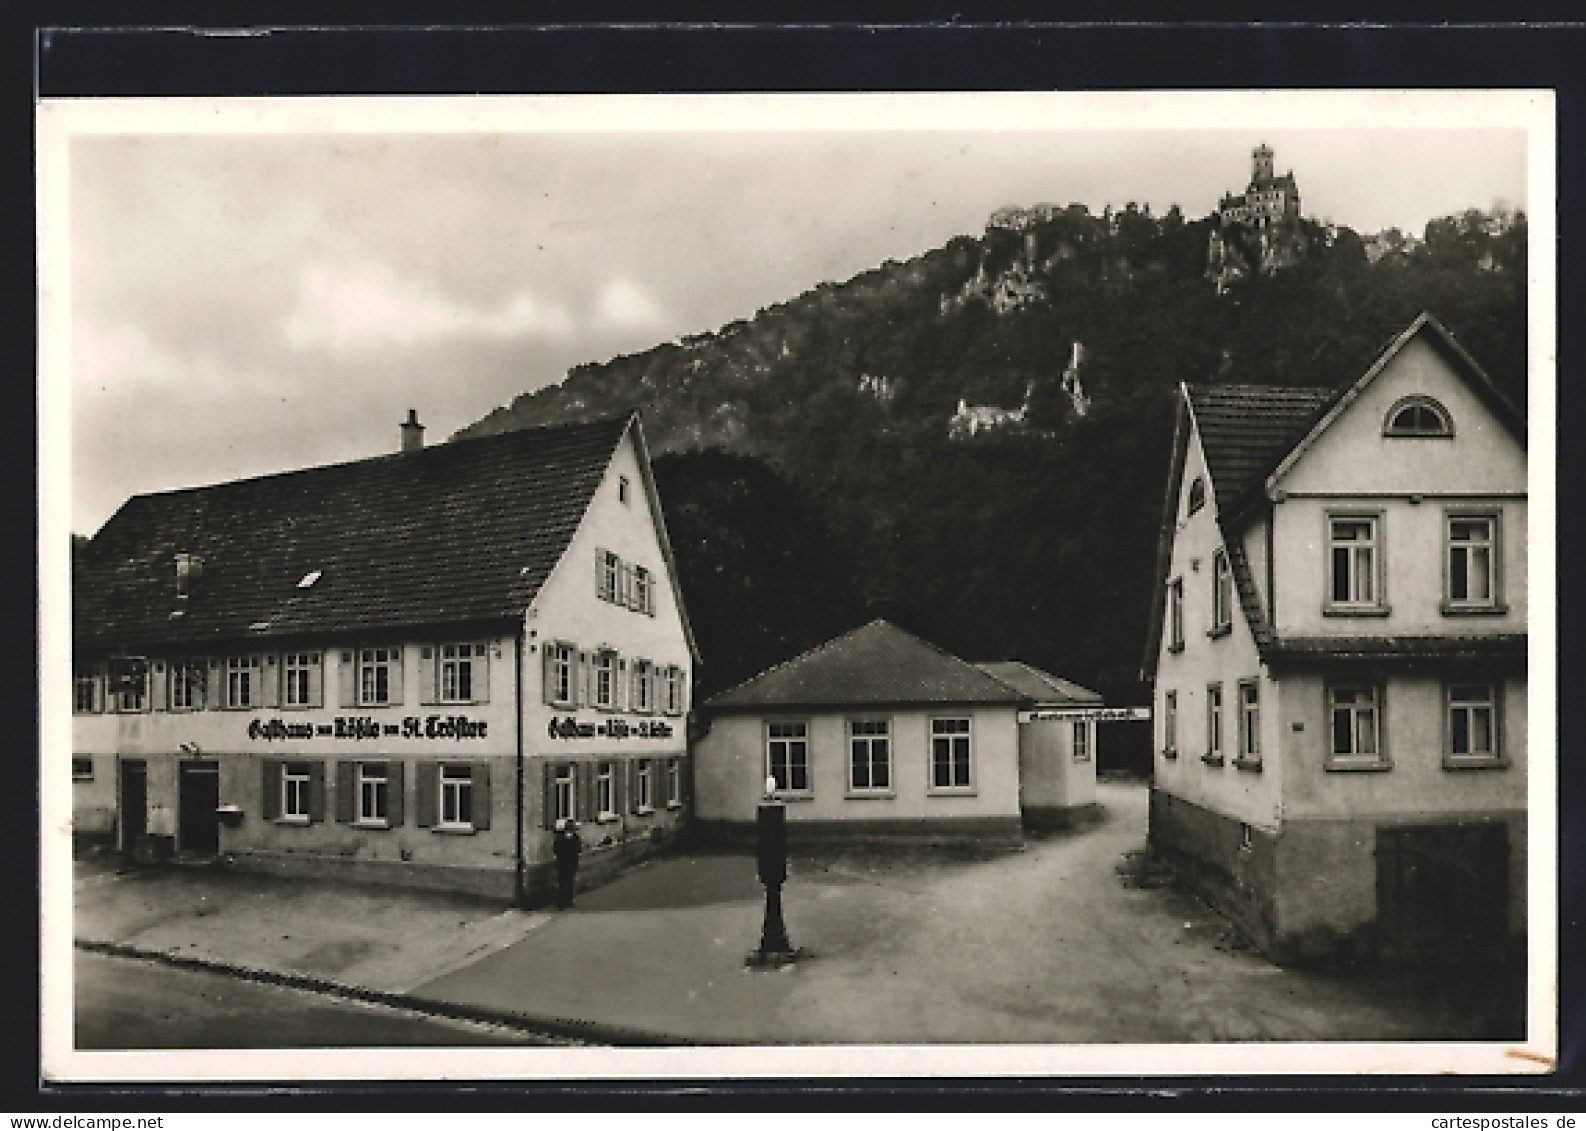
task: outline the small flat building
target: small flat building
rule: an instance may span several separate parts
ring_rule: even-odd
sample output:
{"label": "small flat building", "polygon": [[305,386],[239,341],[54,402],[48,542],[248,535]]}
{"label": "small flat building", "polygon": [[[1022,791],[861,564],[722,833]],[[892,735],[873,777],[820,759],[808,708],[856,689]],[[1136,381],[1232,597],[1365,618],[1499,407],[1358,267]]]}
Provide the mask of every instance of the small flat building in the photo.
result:
{"label": "small flat building", "polygon": [[1019,734],[1020,804],[1023,827],[1033,832],[1069,827],[1096,812],[1097,727],[1094,713],[1104,705],[1101,694],[1018,661],[982,662],[976,666],[1026,697],[1030,707],[1020,713]]}
{"label": "small flat building", "polygon": [[706,840],[741,843],[752,838],[756,811],[770,777],[777,798],[787,803],[789,838],[794,842],[870,839],[1017,843],[1022,837],[1022,801],[1031,802],[1047,821],[1068,805],[1094,803],[1094,728],[1087,723],[1076,751],[1074,725],[1021,724],[1020,713],[1042,703],[1089,701],[1093,694],[1020,664],[975,666],[879,618],[817,647],[712,698],[701,708],[703,735],[693,743],[697,832]]}
{"label": "small flat building", "polygon": [[279,873],[405,884],[533,900],[550,885],[552,825],[561,816],[584,821],[585,875],[596,877],[668,840],[685,816],[688,792],[686,720],[696,654],[637,414],[424,447],[411,413],[400,452],[381,457],[130,499],[74,557],[74,820],[131,853],[172,853]]}

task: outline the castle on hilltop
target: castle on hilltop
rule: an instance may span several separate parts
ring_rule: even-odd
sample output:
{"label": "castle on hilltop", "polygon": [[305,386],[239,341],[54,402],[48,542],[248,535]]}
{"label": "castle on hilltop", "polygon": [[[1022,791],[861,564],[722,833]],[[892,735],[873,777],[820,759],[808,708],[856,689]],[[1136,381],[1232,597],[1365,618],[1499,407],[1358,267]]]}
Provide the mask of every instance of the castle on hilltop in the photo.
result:
{"label": "castle on hilltop", "polygon": [[1219,206],[1219,216],[1224,225],[1236,224],[1258,227],[1263,227],[1276,221],[1298,219],[1300,215],[1300,196],[1292,170],[1279,177],[1274,174],[1274,151],[1264,143],[1252,150],[1252,176],[1244,194],[1236,195],[1226,192]]}

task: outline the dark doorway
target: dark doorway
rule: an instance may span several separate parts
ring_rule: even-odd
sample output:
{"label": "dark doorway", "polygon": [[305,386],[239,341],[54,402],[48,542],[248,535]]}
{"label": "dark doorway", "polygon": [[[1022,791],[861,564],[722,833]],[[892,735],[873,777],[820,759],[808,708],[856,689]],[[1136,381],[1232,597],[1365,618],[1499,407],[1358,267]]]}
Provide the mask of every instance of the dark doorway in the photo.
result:
{"label": "dark doorway", "polygon": [[141,760],[123,760],[120,765],[121,770],[119,808],[120,848],[125,852],[133,852],[147,832],[147,780],[146,763]]}
{"label": "dark doorway", "polygon": [[181,762],[179,776],[179,808],[178,845],[181,852],[214,855],[219,852],[219,823],[217,811],[219,802],[218,763],[211,761]]}
{"label": "dark doorway", "polygon": [[1503,823],[1475,824],[1378,828],[1377,833],[1377,889],[1378,921],[1383,957],[1392,960],[1448,959],[1456,961],[1488,959],[1500,955],[1507,940],[1509,828]]}

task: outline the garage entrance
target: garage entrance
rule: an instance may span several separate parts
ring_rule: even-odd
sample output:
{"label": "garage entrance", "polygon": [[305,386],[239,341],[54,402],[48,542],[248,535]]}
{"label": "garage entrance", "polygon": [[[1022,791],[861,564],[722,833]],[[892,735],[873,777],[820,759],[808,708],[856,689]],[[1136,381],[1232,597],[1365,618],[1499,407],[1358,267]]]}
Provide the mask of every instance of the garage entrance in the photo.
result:
{"label": "garage entrance", "polygon": [[213,761],[181,762],[179,770],[179,805],[178,846],[181,852],[216,856],[219,850],[219,823],[217,811],[219,803],[218,763]]}
{"label": "garage entrance", "polygon": [[1476,824],[1378,828],[1376,837],[1377,909],[1382,957],[1389,960],[1460,959],[1490,959],[1502,950],[1507,939],[1509,829],[1502,823]]}

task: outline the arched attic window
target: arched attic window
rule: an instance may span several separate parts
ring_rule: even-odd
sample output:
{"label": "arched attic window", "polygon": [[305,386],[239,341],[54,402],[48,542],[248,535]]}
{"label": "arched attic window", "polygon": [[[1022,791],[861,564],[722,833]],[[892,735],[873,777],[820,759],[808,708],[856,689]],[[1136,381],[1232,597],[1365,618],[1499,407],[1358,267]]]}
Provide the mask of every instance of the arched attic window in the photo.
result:
{"label": "arched attic window", "polygon": [[1203,478],[1197,476],[1190,485],[1188,493],[1187,512],[1192,515],[1202,508],[1205,502],[1205,486]]}
{"label": "arched attic window", "polygon": [[1453,435],[1452,421],[1447,411],[1438,401],[1426,396],[1413,396],[1404,398],[1394,404],[1385,418],[1384,435],[1392,437],[1449,437]]}

